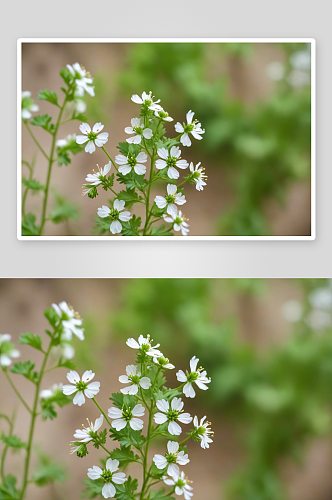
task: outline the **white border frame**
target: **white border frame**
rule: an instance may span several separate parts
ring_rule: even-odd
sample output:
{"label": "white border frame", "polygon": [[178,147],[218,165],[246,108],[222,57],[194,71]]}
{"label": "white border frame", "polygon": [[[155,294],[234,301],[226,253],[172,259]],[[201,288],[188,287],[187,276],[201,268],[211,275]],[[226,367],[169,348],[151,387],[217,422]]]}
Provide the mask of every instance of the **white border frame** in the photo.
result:
{"label": "white border frame", "polygon": [[[179,240],[184,241],[200,240],[241,241],[274,241],[315,240],[316,236],[316,40],[312,38],[20,38],[17,42],[17,239],[23,241],[49,241],[53,240],[82,241],[113,241],[140,240],[152,241],[156,240],[171,241]],[[21,108],[22,72],[22,43],[168,43],[181,43],[311,43],[311,49],[311,236],[185,236],[164,237],[160,236],[151,237],[141,236],[114,237],[108,236],[21,236],[21,214],[22,148]]]}

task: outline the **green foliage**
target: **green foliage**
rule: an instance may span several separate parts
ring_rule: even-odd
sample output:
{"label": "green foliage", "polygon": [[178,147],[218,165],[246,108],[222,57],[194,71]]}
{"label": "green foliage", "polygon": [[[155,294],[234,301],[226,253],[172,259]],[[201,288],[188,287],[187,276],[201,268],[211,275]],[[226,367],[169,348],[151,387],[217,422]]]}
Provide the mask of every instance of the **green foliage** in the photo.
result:
{"label": "green foliage", "polygon": [[29,345],[34,348],[38,350],[43,351],[42,346],[42,340],[40,336],[29,332],[25,334],[21,334],[19,339],[19,343]]}
{"label": "green foliage", "polygon": [[172,497],[169,495],[165,493],[165,489],[163,488],[162,488],[155,492],[153,491],[152,490],[149,496],[149,500],[174,500],[174,497]]}
{"label": "green foliage", "polygon": [[125,201],[127,209],[128,208],[129,209],[133,204],[138,202],[143,199],[142,197],[138,197],[138,195],[135,190],[135,188],[131,188],[131,189],[127,187],[126,191],[122,190],[117,195],[117,199]]}
{"label": "green foliage", "polygon": [[32,476],[32,480],[37,486],[41,487],[46,485],[51,484],[57,481],[60,482],[64,482],[66,478],[66,474],[64,473],[63,466],[52,461],[51,457],[44,455],[39,455],[39,464],[36,468]]}
{"label": "green foliage", "polygon": [[141,225],[141,217],[136,217],[134,214],[131,219],[127,222],[122,222],[122,232],[123,236],[139,236],[138,228],[139,229]]}
{"label": "green foliage", "polygon": [[90,478],[86,478],[82,481],[86,487],[86,488],[82,493],[81,497],[84,498],[93,499],[95,498],[102,493],[102,489],[104,484],[102,480],[100,479],[94,480],[88,479]]}
{"label": "green foliage", "polygon": [[41,398],[40,404],[42,412],[42,417],[44,421],[48,419],[53,420],[58,415],[55,409],[55,405],[62,407],[72,402],[72,397],[67,396],[60,390],[55,392],[54,392],[52,396],[47,398]]}
{"label": "green foliage", "polygon": [[23,442],[20,438],[14,435],[7,436],[3,434],[1,436],[1,441],[7,446],[16,449],[20,449],[25,448],[27,447],[27,443]]}
{"label": "green foliage", "polygon": [[22,224],[22,235],[25,236],[38,236],[39,232],[38,228],[35,223],[36,221],[36,217],[33,213],[28,213],[23,217]]}
{"label": "green foliage", "polygon": [[121,446],[121,449],[117,448],[113,450],[112,450],[110,455],[112,459],[117,459],[121,465],[121,466],[125,468],[130,462],[133,462],[139,458],[137,454],[136,456],[133,451],[132,451],[128,448],[124,446]]}
{"label": "green foliage", "polygon": [[13,373],[22,375],[29,380],[35,383],[38,378],[38,374],[39,373],[31,371],[35,368],[35,364],[28,360],[29,361],[15,363],[11,369],[9,370]]}
{"label": "green foliage", "polygon": [[51,124],[52,117],[47,114],[43,114],[45,115],[38,115],[34,116],[30,123],[33,125],[41,127],[45,130],[51,133],[54,129],[54,125]]}
{"label": "green foliage", "polygon": [[24,176],[21,183],[29,189],[30,189],[34,191],[43,191],[45,190],[45,186],[41,184],[35,179],[26,179]]}
{"label": "green foliage", "polygon": [[117,500],[135,500],[135,491],[137,490],[138,486],[138,480],[136,479],[132,479],[131,476],[128,476],[127,481],[121,485],[116,485],[116,489],[117,491],[116,496]]}
{"label": "green foliage", "polygon": [[43,90],[45,91],[39,91],[39,93],[37,97],[41,100],[45,100],[51,103],[51,104],[55,105],[59,107],[58,101],[58,97],[56,92],[48,90]]}
{"label": "green foliage", "polygon": [[53,223],[58,224],[62,222],[66,221],[70,219],[76,220],[79,218],[80,214],[77,209],[76,205],[67,202],[65,198],[59,195],[55,194],[55,203],[51,211],[48,216],[48,217]]}
{"label": "green foliage", "polygon": [[20,495],[18,490],[16,488],[17,478],[12,475],[8,475],[3,478],[3,482],[0,485],[0,500],[18,500]]}

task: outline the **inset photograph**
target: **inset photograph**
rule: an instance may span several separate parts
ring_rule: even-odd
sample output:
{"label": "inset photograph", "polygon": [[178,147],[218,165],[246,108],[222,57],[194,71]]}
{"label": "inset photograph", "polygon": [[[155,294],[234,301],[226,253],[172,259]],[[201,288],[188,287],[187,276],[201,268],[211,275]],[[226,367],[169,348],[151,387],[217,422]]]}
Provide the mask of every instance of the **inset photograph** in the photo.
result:
{"label": "inset photograph", "polygon": [[18,224],[17,235],[18,239],[106,239],[113,237],[142,238],[146,236],[161,239],[168,236],[181,239],[315,239],[315,43],[313,39],[159,39],[20,39],[18,43]]}

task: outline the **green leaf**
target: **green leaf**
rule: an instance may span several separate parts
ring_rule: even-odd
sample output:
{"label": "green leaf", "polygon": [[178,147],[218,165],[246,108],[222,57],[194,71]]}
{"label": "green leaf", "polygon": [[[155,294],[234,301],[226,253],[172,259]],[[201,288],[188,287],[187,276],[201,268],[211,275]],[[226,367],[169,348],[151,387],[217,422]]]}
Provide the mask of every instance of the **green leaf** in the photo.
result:
{"label": "green leaf", "polygon": [[33,179],[26,179],[24,176],[21,183],[29,189],[37,191],[43,191],[45,190],[45,186],[39,183],[37,180]]}
{"label": "green leaf", "polygon": [[33,382],[35,382],[38,378],[38,373],[36,372],[32,372],[32,371],[34,367],[36,365],[29,360],[28,361],[15,363],[13,366],[10,370],[13,373],[22,375]]}
{"label": "green leaf", "polygon": [[19,494],[18,490],[16,488],[17,478],[11,475],[8,475],[3,478],[3,482],[0,485],[0,500],[18,500],[20,495]]}
{"label": "green leaf", "polygon": [[173,497],[166,493],[164,488],[162,488],[157,491],[158,492],[152,491],[151,490],[150,495],[149,500],[174,500],[174,497]]}
{"label": "green leaf", "polygon": [[125,467],[130,463],[134,461],[139,458],[137,455],[135,456],[133,451],[132,451],[128,448],[123,446],[122,445],[120,449],[118,448],[111,451],[110,455],[112,459],[117,459],[123,467]]}
{"label": "green leaf", "polygon": [[94,221],[96,224],[92,230],[92,233],[95,234],[102,235],[110,231],[110,227],[111,221],[109,217],[105,218],[96,217],[95,216]]}
{"label": "green leaf", "polygon": [[104,485],[104,482],[100,479],[94,480],[88,479],[90,478],[85,478],[83,481],[84,485],[85,483],[86,489],[81,493],[82,498],[84,498],[93,499],[102,494],[102,489]]}
{"label": "green leaf", "polygon": [[41,91],[40,91],[37,97],[41,100],[45,100],[59,107],[58,101],[58,97],[56,92],[52,91],[45,89],[47,90]]}
{"label": "green leaf", "polygon": [[139,236],[139,234],[138,230],[141,225],[141,217],[136,218],[136,215],[133,215],[132,219],[131,219],[127,222],[121,222],[122,226],[122,232],[121,230],[122,235],[127,236]]}
{"label": "green leaf", "polygon": [[29,332],[25,334],[21,334],[19,339],[19,343],[29,345],[34,348],[38,350],[43,351],[42,346],[42,340],[40,336]]}
{"label": "green leaf", "polygon": [[133,430],[128,426],[120,431],[116,431],[114,428],[110,429],[110,436],[114,441],[118,441],[121,446],[128,447],[133,446],[137,449],[141,449],[145,442],[145,438],[141,435],[141,431],[135,431]]}
{"label": "green leaf", "polygon": [[59,367],[68,368],[66,369],[74,370],[76,367],[75,363],[68,359],[64,361],[60,360],[58,365]]}
{"label": "green leaf", "polygon": [[27,447],[27,443],[23,442],[19,437],[12,435],[13,436],[8,436],[2,435],[1,437],[1,441],[6,445],[10,447],[20,449],[25,448]]}
{"label": "green leaf", "polygon": [[126,191],[123,190],[118,193],[117,198],[117,199],[125,201],[126,205],[126,208],[130,208],[133,204],[138,202],[143,199],[142,197],[138,197],[138,195],[135,190],[135,188],[129,188],[127,187]]}
{"label": "green leaf", "polygon": [[120,142],[117,147],[118,150],[119,148],[120,153],[124,155],[124,156],[128,156],[129,152],[129,143],[125,142]]}
{"label": "green leaf", "polygon": [[36,115],[30,122],[32,125],[39,126],[46,130],[50,132],[52,129],[50,123],[52,119],[52,117],[47,114],[43,114],[45,115]]}
{"label": "green leaf", "polygon": [[76,114],[75,110],[71,118],[73,120],[78,120],[82,122],[86,122],[87,121],[87,117],[82,113],[80,113]]}
{"label": "green leaf", "polygon": [[24,216],[22,223],[22,236],[37,236],[39,235],[39,231],[35,223],[36,219],[35,215],[31,213],[29,213]]}
{"label": "green leaf", "polygon": [[136,187],[138,189],[142,192],[145,190],[148,185],[148,181],[142,176],[137,175],[133,170],[129,173],[130,174],[124,175],[119,172],[117,174],[117,178],[120,184],[125,184],[127,188],[132,189]]}
{"label": "green leaf", "polygon": [[72,402],[72,397],[67,396],[60,390],[56,392],[50,397],[46,398],[42,398],[40,401],[42,412],[42,419],[45,420],[49,419],[52,420],[58,415],[55,409],[55,405],[62,407]]}
{"label": "green leaf", "polygon": [[127,481],[121,485],[116,485],[116,489],[117,491],[116,496],[117,500],[135,500],[135,497],[134,492],[137,490],[138,486],[138,480],[136,479],[132,479],[131,476],[128,476]]}
{"label": "green leaf", "polygon": [[58,154],[58,165],[61,166],[63,165],[68,166],[71,162],[71,160],[69,156],[67,151],[59,151]]}
{"label": "green leaf", "polygon": [[44,315],[52,327],[55,328],[59,320],[59,318],[55,310],[54,310],[52,306],[51,308],[47,308],[44,312]]}
{"label": "green leaf", "polygon": [[167,228],[163,225],[156,227],[152,227],[152,229],[148,235],[149,236],[174,236],[173,232],[172,234],[172,229],[165,229]]}
{"label": "green leaf", "polygon": [[41,455],[40,458],[40,463],[32,476],[31,480],[39,487],[54,483],[55,481],[64,482],[66,478],[66,476],[63,470],[63,465],[51,462],[51,458],[47,456]]}
{"label": "green leaf", "polygon": [[75,205],[67,202],[64,197],[59,195],[55,195],[55,204],[53,208],[48,217],[53,223],[57,224],[67,220],[72,219],[76,220],[80,215]]}
{"label": "green leaf", "polygon": [[[67,85],[69,86],[72,80],[73,80],[73,76],[69,70],[67,69],[69,68],[64,68],[60,70],[60,75],[66,84]],[[63,90],[66,92],[64,88]]]}

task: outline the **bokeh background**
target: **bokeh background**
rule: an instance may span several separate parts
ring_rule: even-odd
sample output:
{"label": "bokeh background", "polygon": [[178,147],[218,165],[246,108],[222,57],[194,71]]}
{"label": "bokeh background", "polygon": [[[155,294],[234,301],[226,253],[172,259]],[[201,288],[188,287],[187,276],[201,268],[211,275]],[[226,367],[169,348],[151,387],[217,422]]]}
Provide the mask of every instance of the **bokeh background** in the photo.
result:
{"label": "bokeh background", "polygon": [[[208,176],[208,186],[200,193],[191,185],[186,190],[187,203],[185,213],[190,220],[190,235],[265,236],[310,236],[310,123],[310,45],[295,43],[223,43],[215,44],[187,43],[111,43],[103,44],[55,43],[24,43],[22,62],[22,89],[31,91],[35,99],[39,90],[50,89],[60,93],[61,80],[58,70],[77,61],[88,69],[94,77],[96,97],[87,97],[86,115],[89,123],[102,122],[110,135],[106,150],[114,157],[117,143],[125,139],[124,128],[137,113],[137,106],[130,101],[131,94],[152,90],[175,121],[183,121],[188,110],[193,109],[206,131],[203,141],[197,141],[186,152],[187,161],[202,162]],[[103,192],[95,199],[82,198],[82,185],[87,174],[106,163],[104,153],[100,150],[92,155],[80,153],[68,167],[54,167],[52,177],[53,194],[48,209],[54,207],[56,193],[64,197],[71,206],[70,212],[75,218],[56,225],[47,222],[45,235],[91,235],[98,207],[107,202],[108,196]],[[23,159],[31,162],[35,151],[33,141],[23,129]],[[41,183],[45,183],[47,165],[40,153],[36,160],[36,177]],[[40,213],[40,194],[33,197],[29,193],[26,212]],[[71,122],[62,127],[59,137],[63,138],[72,133],[79,133],[79,122]],[[50,138],[47,133],[34,127],[35,133],[47,151]],[[40,114],[54,112],[52,104],[39,100]],[[171,137],[174,129],[172,123],[167,129]],[[160,194],[157,185],[154,194]]]}
{"label": "bokeh background", "polygon": [[[79,371],[93,369],[102,387],[97,401],[106,409],[110,406],[109,398],[111,393],[120,389],[118,377],[133,360],[133,352],[124,344],[127,338],[150,334],[178,369],[185,369],[191,356],[196,355],[213,380],[208,390],[185,404],[190,414],[207,415],[215,432],[214,441],[209,450],[202,450],[196,443],[189,443],[190,462],[185,471],[194,480],[195,499],[229,500],[332,500],[332,444],[331,440],[332,422],[332,281],[326,279],[1,279],[0,284],[1,333],[11,333],[14,341],[26,331],[42,334],[47,324],[42,312],[53,303],[67,300],[84,319],[87,340],[73,342],[76,352],[74,360]],[[91,448],[87,457],[82,459],[69,455],[69,443],[75,430],[85,422],[85,418],[94,419],[99,416],[94,405],[87,403],[80,409],[71,404],[59,410],[57,421],[40,422],[35,437],[35,447],[54,458],[64,469],[66,481],[43,490],[30,485],[28,500],[79,498],[88,466],[97,463],[100,453]],[[15,402],[5,378],[0,374],[0,413],[11,413]],[[17,418],[16,433],[24,440],[28,430],[28,416],[24,408],[20,406]],[[66,382],[66,369],[48,373],[42,388],[50,388],[54,382]],[[20,455],[9,455],[6,471],[20,472]],[[32,396],[30,384],[22,377],[13,375],[29,401]],[[23,360],[30,355],[29,347],[19,345]],[[166,373],[170,387],[175,383],[175,371]],[[37,353],[34,359],[38,365],[40,359]],[[4,424],[0,422],[0,430],[5,431]]]}

